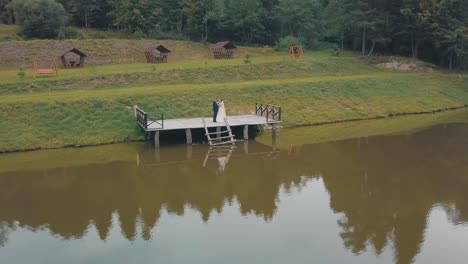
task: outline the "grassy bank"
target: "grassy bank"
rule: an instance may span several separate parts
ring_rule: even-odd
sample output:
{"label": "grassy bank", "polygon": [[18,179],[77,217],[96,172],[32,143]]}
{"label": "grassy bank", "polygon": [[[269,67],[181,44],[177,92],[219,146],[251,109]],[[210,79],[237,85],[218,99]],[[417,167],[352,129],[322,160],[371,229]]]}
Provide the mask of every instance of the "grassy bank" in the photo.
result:
{"label": "grassy bank", "polygon": [[[463,109],[432,114],[416,115],[408,115],[382,119],[339,123],[320,126],[310,126],[291,129],[283,130],[278,134],[275,147],[283,149],[288,149],[292,146],[300,146],[310,144],[315,144],[332,141],[337,141],[355,138],[365,138],[382,135],[392,135],[411,134],[429,127],[443,124],[454,123],[459,123],[468,124],[468,112],[464,107]],[[267,145],[271,145],[271,135],[263,134],[256,138],[257,141]]]}
{"label": "grassy bank", "polygon": [[286,127],[330,122],[391,116],[396,114],[422,112],[463,106],[468,103],[468,78],[467,74],[415,73],[404,73],[378,70],[366,64],[353,54],[346,54],[342,57],[331,56],[329,52],[316,52],[298,60],[279,55],[254,57],[251,65],[240,60],[222,61],[207,60],[207,64],[191,61],[167,64],[154,71],[142,64],[97,67],[93,70],[84,69],[76,72],[65,72],[58,77],[20,80],[8,76],[11,72],[0,72],[0,105],[0,151],[5,151],[109,143],[143,139],[144,135],[135,124],[131,108],[135,103],[153,115],[163,112],[167,118],[210,116],[210,99],[216,96],[225,98],[229,115],[252,113],[255,102],[282,105],[284,113],[284,123]]}
{"label": "grassy bank", "polygon": [[[363,138],[364,143],[367,137],[382,135],[406,134],[410,135],[415,132],[431,126],[452,123],[461,123],[468,124],[468,111],[464,109],[456,111],[449,111],[435,114],[419,115],[410,115],[378,120],[349,122],[319,126],[309,126],[282,130],[278,134],[275,148],[289,149],[293,146],[298,146],[357,138]],[[147,143],[136,144],[129,143],[127,144],[114,144],[95,147],[77,148],[67,148],[19,153],[4,154],[0,160],[0,174],[17,170],[29,171],[56,168],[84,166],[91,164],[98,164],[118,162],[135,162],[139,152],[147,148],[152,149],[151,144]],[[257,137],[256,141],[268,146],[272,143],[270,133],[264,133]],[[176,151],[173,147],[165,151]]]}

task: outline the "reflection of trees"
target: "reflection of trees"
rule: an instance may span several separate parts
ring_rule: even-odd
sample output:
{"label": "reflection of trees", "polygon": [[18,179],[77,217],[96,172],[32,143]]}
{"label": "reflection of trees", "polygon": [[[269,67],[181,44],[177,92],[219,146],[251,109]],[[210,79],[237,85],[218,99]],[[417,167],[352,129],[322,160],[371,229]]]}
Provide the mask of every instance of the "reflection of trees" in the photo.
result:
{"label": "reflection of trees", "polygon": [[11,227],[10,227],[4,222],[0,222],[0,247],[1,247],[5,246],[8,242],[8,236],[11,231]]}
{"label": "reflection of trees", "polygon": [[[176,149],[161,150],[156,159],[154,150],[146,149],[139,153],[139,167],[133,162],[117,162],[109,164],[75,167],[36,172],[14,173],[0,176],[0,220],[10,225],[17,221],[20,225],[36,229],[45,227],[66,238],[81,238],[91,223],[95,225],[102,240],[108,237],[112,223],[113,214],[117,213],[121,231],[128,240],[137,238],[137,226],[141,225],[143,239],[149,240],[162,211],[182,215],[187,206],[199,211],[203,220],[207,221],[213,211],[221,212],[227,201],[237,201],[242,214],[254,214],[267,220],[272,219],[275,215],[279,190],[283,187],[287,189],[301,184],[301,175],[322,175],[326,187],[330,194],[330,206],[332,210],[343,215],[338,222],[343,242],[348,249],[357,254],[366,250],[370,244],[379,255],[389,243],[394,245],[396,263],[411,263],[423,243],[427,217],[434,204],[443,204],[453,223],[468,221],[468,155],[465,151],[468,139],[468,135],[456,126],[442,126],[413,135],[377,137],[303,146],[299,151],[285,151],[276,159],[272,160],[262,155],[245,156],[235,152],[225,172],[217,176],[216,171],[202,166],[207,148],[194,148],[190,155],[194,159],[175,164],[171,162],[187,155]],[[254,144],[248,147],[254,153],[259,147]],[[156,166],[154,160],[162,160]]]}
{"label": "reflection of trees", "polygon": [[[203,153],[199,155],[203,159],[196,159],[174,164],[163,160],[178,153],[168,154],[161,150],[162,163],[154,164],[145,162],[155,158],[154,150],[140,152],[141,163],[139,167],[135,162],[117,162],[110,164],[93,165],[43,171],[21,172],[0,175],[0,220],[9,223],[18,222],[20,226],[26,226],[34,230],[46,227],[52,232],[67,239],[80,238],[85,234],[90,224],[95,226],[101,239],[105,240],[109,235],[112,224],[119,225],[123,235],[130,240],[137,238],[137,226],[141,226],[141,238],[149,240],[163,209],[174,214],[183,215],[186,207],[199,211],[203,220],[207,221],[213,211],[221,212],[227,201],[237,201],[243,214],[254,214],[270,220],[274,215],[279,191],[283,185],[293,185],[300,182],[300,175],[287,175],[288,168],[259,155],[246,156],[241,153],[230,160],[228,169],[221,175],[208,168],[203,168],[202,164],[207,148],[201,148]],[[113,214],[117,214],[118,223],[112,223]],[[178,156],[185,157],[185,152]],[[250,148],[255,150],[255,144]],[[194,156],[198,155],[195,150]]]}
{"label": "reflection of trees", "polygon": [[427,217],[433,205],[441,203],[456,204],[457,221],[468,221],[465,213],[468,208],[467,199],[468,169],[466,148],[468,141],[467,133],[460,133],[467,130],[456,126],[442,126],[410,136],[397,136],[375,137],[359,140],[349,140],[332,143],[306,146],[302,148],[302,158],[315,161],[323,175],[323,180],[330,194],[332,210],[345,214],[338,223],[342,230],[341,236],[346,247],[356,254],[364,251],[369,244],[373,246],[377,255],[382,252],[389,239],[393,239],[396,263],[412,263],[414,257],[419,251],[424,238]]}

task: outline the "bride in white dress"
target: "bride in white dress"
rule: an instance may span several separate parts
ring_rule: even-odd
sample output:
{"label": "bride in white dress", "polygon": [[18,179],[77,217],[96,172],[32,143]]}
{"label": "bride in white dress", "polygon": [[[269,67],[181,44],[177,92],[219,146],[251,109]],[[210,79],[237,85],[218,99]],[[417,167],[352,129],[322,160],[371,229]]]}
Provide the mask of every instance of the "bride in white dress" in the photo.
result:
{"label": "bride in white dress", "polygon": [[224,122],[224,120],[226,117],[226,111],[224,101],[222,98],[218,104],[218,111],[216,121],[219,122]]}

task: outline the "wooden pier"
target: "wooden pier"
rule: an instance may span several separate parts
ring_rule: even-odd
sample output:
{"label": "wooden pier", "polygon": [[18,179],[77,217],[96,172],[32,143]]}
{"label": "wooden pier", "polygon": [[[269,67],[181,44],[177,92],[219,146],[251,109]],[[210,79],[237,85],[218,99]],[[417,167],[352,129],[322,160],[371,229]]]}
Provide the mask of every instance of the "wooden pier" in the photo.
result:
{"label": "wooden pier", "polygon": [[[187,144],[192,144],[192,129],[205,129],[207,138],[210,145],[215,144],[212,140],[216,140],[216,136],[220,136],[220,132],[224,132],[228,131],[230,139],[229,143],[233,143],[232,127],[243,127],[243,136],[244,140],[248,139],[249,126],[257,126],[268,125],[272,126],[272,130],[276,132],[276,125],[282,122],[282,111],[281,107],[269,106],[268,105],[256,104],[254,114],[244,115],[228,116],[224,123],[214,122],[212,117],[185,118],[177,119],[165,119],[162,113],[155,117],[150,117],[149,114],[142,109],[135,105],[134,108],[134,114],[138,124],[145,132],[149,132],[154,134],[154,142],[156,147],[160,147],[160,133],[167,131],[181,130],[185,130],[186,134]],[[208,128],[216,128],[217,132],[213,133],[208,133]],[[209,136],[216,134],[213,139]],[[221,130],[225,127],[225,131]]]}

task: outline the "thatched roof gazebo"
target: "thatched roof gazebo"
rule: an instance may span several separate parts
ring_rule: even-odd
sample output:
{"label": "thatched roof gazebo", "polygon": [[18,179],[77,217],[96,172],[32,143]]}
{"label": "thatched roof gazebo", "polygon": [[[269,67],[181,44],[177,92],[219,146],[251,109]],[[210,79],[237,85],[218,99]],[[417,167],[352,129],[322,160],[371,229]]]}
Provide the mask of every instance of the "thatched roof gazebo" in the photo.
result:
{"label": "thatched roof gazebo", "polygon": [[222,42],[218,42],[214,44],[209,45],[209,47],[213,53],[215,59],[229,59],[234,57],[234,52],[237,48],[232,42],[228,41],[224,41]]}
{"label": "thatched roof gazebo", "polygon": [[[164,46],[160,44],[156,45],[154,45],[146,48],[144,53],[147,61],[147,63],[163,63],[167,62],[168,56],[171,51],[167,48]],[[160,53],[156,55],[155,56],[155,52]]]}
{"label": "thatched roof gazebo", "polygon": [[[60,58],[63,65],[63,68],[73,68],[84,67],[85,59],[88,56],[76,48],[74,48],[65,51],[59,55]],[[74,54],[74,56],[73,57],[67,56],[69,54]]]}

